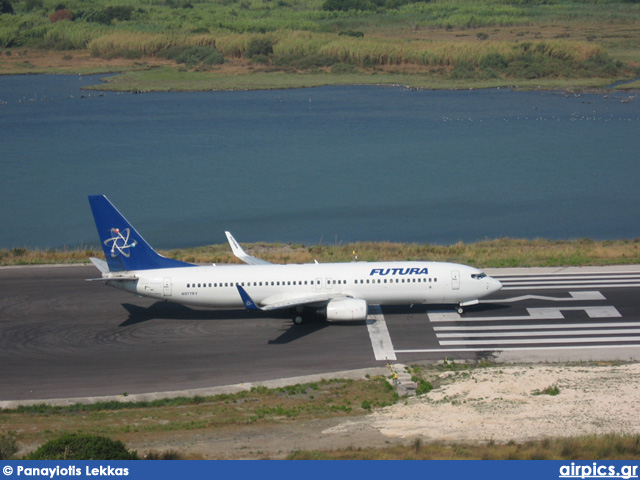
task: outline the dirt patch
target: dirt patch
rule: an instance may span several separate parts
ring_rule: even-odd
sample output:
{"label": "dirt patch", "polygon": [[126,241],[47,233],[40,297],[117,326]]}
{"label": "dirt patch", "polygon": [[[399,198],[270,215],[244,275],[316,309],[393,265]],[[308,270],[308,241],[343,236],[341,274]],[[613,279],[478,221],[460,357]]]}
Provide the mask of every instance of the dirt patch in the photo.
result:
{"label": "dirt patch", "polygon": [[113,72],[157,66],[175,65],[175,62],[153,57],[147,57],[135,60],[122,58],[106,59],[91,56],[88,51],[81,50],[67,51],[54,51],[14,49],[9,54],[5,53],[0,56],[0,73],[7,74],[52,73],[63,73],[67,74],[80,73],[90,73]]}

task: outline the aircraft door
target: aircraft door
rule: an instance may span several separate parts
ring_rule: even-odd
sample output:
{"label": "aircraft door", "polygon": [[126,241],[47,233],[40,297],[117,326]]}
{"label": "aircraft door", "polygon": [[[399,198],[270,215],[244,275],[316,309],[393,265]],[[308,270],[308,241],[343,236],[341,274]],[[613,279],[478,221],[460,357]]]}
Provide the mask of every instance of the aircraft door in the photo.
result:
{"label": "aircraft door", "polygon": [[460,288],[460,280],[459,271],[455,270],[451,272],[452,278],[451,277],[452,283],[452,290],[459,290]]}
{"label": "aircraft door", "polygon": [[171,282],[171,278],[167,277],[166,276],[163,280],[163,295],[166,296],[170,296],[172,295]]}

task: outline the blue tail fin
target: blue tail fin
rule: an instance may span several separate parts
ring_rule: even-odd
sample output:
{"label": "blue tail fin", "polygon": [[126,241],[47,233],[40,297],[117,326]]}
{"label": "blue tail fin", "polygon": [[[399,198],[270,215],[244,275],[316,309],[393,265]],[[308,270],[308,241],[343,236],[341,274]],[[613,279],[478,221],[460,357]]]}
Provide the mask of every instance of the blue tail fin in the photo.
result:
{"label": "blue tail fin", "polygon": [[183,267],[194,265],[165,257],[158,254],[130,224],[104,195],[90,195],[89,200],[98,232],[110,271],[125,271]]}

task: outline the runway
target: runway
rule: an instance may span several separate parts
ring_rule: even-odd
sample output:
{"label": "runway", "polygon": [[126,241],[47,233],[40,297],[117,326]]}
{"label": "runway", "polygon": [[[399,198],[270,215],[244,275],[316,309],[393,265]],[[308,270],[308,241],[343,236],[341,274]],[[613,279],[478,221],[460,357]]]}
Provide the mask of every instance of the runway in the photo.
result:
{"label": "runway", "polygon": [[248,313],[242,310],[204,310],[139,298],[83,279],[97,276],[93,266],[0,268],[0,400],[41,399],[172,391],[325,373],[378,366],[387,361],[408,362],[488,358],[500,361],[530,361],[638,359],[640,353],[640,266],[605,268],[509,270],[486,270],[504,283],[504,290],[459,315],[445,306],[424,306],[370,307],[368,322],[314,323],[294,327],[286,311],[280,316]]}

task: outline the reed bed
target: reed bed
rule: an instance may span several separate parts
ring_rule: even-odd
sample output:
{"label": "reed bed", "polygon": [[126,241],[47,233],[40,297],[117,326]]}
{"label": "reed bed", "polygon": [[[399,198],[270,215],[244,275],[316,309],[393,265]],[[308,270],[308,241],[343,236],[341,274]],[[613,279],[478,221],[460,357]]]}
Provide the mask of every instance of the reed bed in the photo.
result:
{"label": "reed bed", "polygon": [[328,34],[320,34],[309,32],[280,32],[274,35],[274,56],[301,55],[326,55],[337,58],[341,62],[364,66],[371,65],[387,65],[414,64],[431,67],[452,66],[461,62],[466,62],[476,66],[488,55],[500,55],[508,62],[524,55],[533,55],[544,56],[566,61],[582,61],[603,53],[603,49],[594,43],[563,40],[525,42],[521,43],[506,41],[488,41],[484,42],[472,41],[451,42],[443,41],[411,41],[400,39],[370,38],[358,38]]}
{"label": "reed bed", "polygon": [[104,57],[108,57],[118,52],[134,51],[139,52],[144,55],[152,56],[161,51],[169,48],[178,44],[178,39],[171,34],[136,32],[118,32],[101,36],[88,43],[87,48],[92,56]]}
{"label": "reed bed", "polygon": [[[135,51],[141,56],[154,56],[166,49],[177,46],[213,46],[227,58],[241,58],[245,56],[251,42],[257,39],[264,39],[273,45],[273,56],[275,60],[295,56],[299,57],[320,55],[329,56],[339,62],[357,65],[363,67],[410,64],[428,67],[451,67],[464,62],[478,67],[486,56],[498,55],[508,63],[524,56],[535,56],[556,59],[570,64],[580,62],[605,53],[601,46],[587,42],[563,40],[523,42],[501,41],[462,41],[458,42],[436,41],[410,41],[402,39],[373,38],[357,38],[336,34],[299,31],[281,31],[264,34],[220,32],[194,35],[121,31],[104,34],[90,40],[81,32],[77,32],[77,39],[73,39],[67,32],[64,42],[76,45],[87,43],[86,47],[93,56],[109,58]],[[52,30],[48,35],[55,35]]]}

